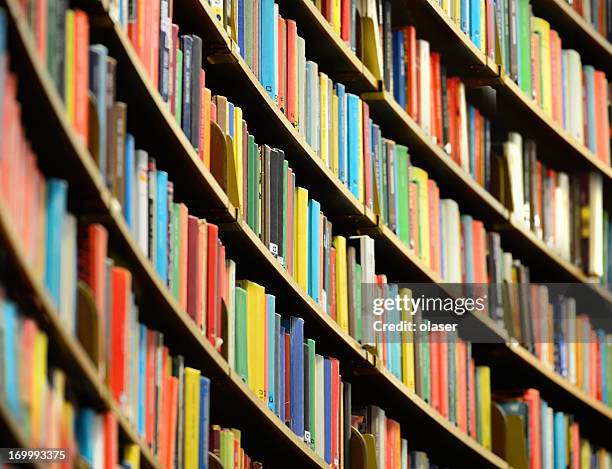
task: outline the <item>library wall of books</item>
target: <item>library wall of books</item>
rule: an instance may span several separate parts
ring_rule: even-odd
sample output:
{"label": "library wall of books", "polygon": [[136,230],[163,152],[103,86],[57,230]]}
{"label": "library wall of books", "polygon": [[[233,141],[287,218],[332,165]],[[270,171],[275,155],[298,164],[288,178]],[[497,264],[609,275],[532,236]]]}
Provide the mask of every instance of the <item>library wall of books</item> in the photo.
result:
{"label": "library wall of books", "polygon": [[[100,469],[477,469],[612,469],[612,179],[611,152],[612,0],[0,0],[0,465]],[[440,324],[422,307],[420,289],[439,292],[454,308]],[[462,319],[456,308],[481,286],[485,305]],[[386,307],[379,319],[372,294]]]}

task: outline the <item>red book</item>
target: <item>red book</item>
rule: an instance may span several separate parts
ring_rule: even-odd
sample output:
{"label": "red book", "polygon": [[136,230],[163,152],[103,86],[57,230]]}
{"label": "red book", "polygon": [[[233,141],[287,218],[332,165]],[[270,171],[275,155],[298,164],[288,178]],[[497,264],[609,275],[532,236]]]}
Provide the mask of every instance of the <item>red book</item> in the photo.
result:
{"label": "red book", "polygon": [[558,35],[556,31],[551,29],[549,37],[550,52],[551,76],[552,104],[551,108],[553,120],[560,122],[562,118],[562,112],[559,105],[561,104],[562,94],[559,92],[561,85],[558,81],[557,72],[557,55],[556,51]]}
{"label": "red book", "polygon": [[108,412],[103,415],[104,459],[104,469],[115,469],[118,464],[118,455],[119,451],[118,446],[118,426],[116,418],[112,412]]}
{"label": "red book", "polygon": [[486,48],[488,57],[495,59],[495,45],[494,26],[495,22],[493,12],[492,0],[485,0],[485,6],[486,18],[485,22],[486,26]]}
{"label": "red book", "polygon": [[[227,304],[226,285],[226,252],[225,247],[219,239],[218,244],[218,251],[219,255],[217,272],[218,284],[216,295],[217,306],[216,307],[216,335],[219,339],[223,337],[223,332],[222,327],[223,323],[222,314],[222,305],[223,303]],[[220,351],[223,343],[219,340],[216,348]]]}
{"label": "red book", "polygon": [[339,467],[340,453],[340,385],[339,362],[336,358],[330,358],[332,384],[331,409],[331,413],[332,423],[331,427],[332,439],[332,467],[335,468]]}
{"label": "red book", "polygon": [[439,412],[446,418],[448,418],[448,404],[449,392],[448,385],[449,381],[448,374],[448,337],[446,332],[440,332],[438,336],[439,340],[438,346],[439,362],[439,397],[440,405]]}
{"label": "red book", "polygon": [[156,333],[152,330],[147,330],[146,359],[146,396],[145,409],[146,421],[145,425],[146,435],[146,441],[149,446],[152,447],[154,441],[155,431],[155,380],[156,358]]}
{"label": "red book", "polygon": [[459,124],[458,115],[459,111],[458,104],[458,91],[456,78],[452,77],[447,79],[448,118],[449,122],[448,123],[449,139],[451,146],[451,158],[459,165],[461,165],[461,160],[459,148]]}
{"label": "red book", "polygon": [[150,2],[152,4],[151,15],[151,19],[152,23],[151,28],[151,41],[146,50],[150,53],[149,74],[155,88],[158,89],[159,77],[159,59],[160,37],[160,22],[161,10],[160,12],[161,5],[159,0],[154,0],[156,1]]}
{"label": "red book", "polygon": [[211,122],[213,122],[217,123],[217,107],[215,102],[211,100],[210,107]]}
{"label": "red book", "polygon": [[277,104],[283,113],[286,111],[286,90],[287,68],[287,41],[286,22],[279,14],[278,19],[278,29],[277,33],[278,37],[278,70],[277,85],[278,91]]}
{"label": "red book", "polygon": [[218,226],[208,223],[207,272],[207,303],[206,310],[207,314],[206,323],[206,334],[209,341],[216,348],[218,335],[217,334],[217,308],[218,302],[217,298],[218,292],[218,265],[219,259],[218,246],[219,242],[218,237]]}
{"label": "red book", "polygon": [[435,181],[431,179],[428,179],[428,193],[430,222],[430,266],[433,271],[439,274],[441,273],[440,236],[439,213],[439,189]]}
{"label": "red book", "polygon": [[430,404],[435,410],[440,411],[440,372],[439,339],[438,332],[430,332],[429,335],[430,348],[429,346],[430,360],[430,370],[424,370],[424,372],[430,371]]}
{"label": "red book", "polygon": [[529,455],[530,461],[529,465],[530,469],[540,469],[541,465],[540,419],[540,395],[538,390],[534,389],[527,389],[523,395],[523,399],[528,405],[529,426],[528,430],[529,438],[529,449],[530,447]]}
{"label": "red book", "polygon": [[596,150],[597,155],[604,163],[609,164],[610,160],[610,135],[608,111],[608,93],[606,77],[604,72],[595,70],[594,75],[595,93],[596,141]]}
{"label": "red book", "polygon": [[112,307],[111,312],[112,316],[111,321],[112,326],[111,339],[111,365],[109,368],[110,376],[109,385],[112,395],[117,403],[121,404],[126,402],[126,379],[127,375],[126,364],[128,316],[128,308],[130,307],[131,287],[131,273],[124,268],[118,267],[113,267],[111,276],[112,280]]}
{"label": "red book", "polygon": [[290,334],[287,332],[285,332],[284,337],[284,346],[285,368],[285,409],[285,414],[286,424],[289,420],[291,415],[291,409],[290,405],[291,403],[289,390],[291,389],[290,380],[291,372],[290,357],[291,353],[290,342]]}
{"label": "red book", "polygon": [[571,456],[571,469],[580,469],[580,445],[581,443],[579,422],[573,422],[570,428],[570,442],[571,448],[570,452]]}
{"label": "red book", "polygon": [[476,108],[474,108],[474,141],[474,174],[474,178],[477,182],[481,184],[481,172],[482,164],[481,145],[480,145],[482,136],[481,133],[481,118],[480,111]]}
{"label": "red book", "polygon": [[286,46],[287,50],[287,70],[286,75],[287,79],[286,88],[286,106],[285,113],[290,122],[294,125],[296,124],[296,107],[297,103],[295,101],[296,95],[297,57],[296,53],[297,35],[297,28],[295,20],[286,20],[287,40]]}
{"label": "red book", "polygon": [[[128,36],[133,46],[135,51],[139,57],[142,57],[142,53],[144,37],[144,30],[145,2],[144,0],[137,0],[135,3],[135,13],[133,21],[128,20]],[[175,41],[173,44],[177,44]]]}
{"label": "red book", "polygon": [[210,163],[207,164],[205,160],[205,142],[209,140],[206,137],[206,131],[209,127],[209,123],[207,124],[207,112],[210,108],[205,105],[206,101],[205,74],[204,69],[200,69],[200,86],[199,90],[200,96],[200,113],[199,117],[200,129],[200,136],[198,148],[199,148],[199,155],[200,159],[204,162],[206,167],[209,168],[210,167]]}
{"label": "red book", "polygon": [[332,23],[333,5],[332,7],[333,0],[321,0],[321,12],[328,22]]}
{"label": "red book", "polygon": [[472,227],[473,251],[474,260],[473,261],[473,269],[474,283],[486,283],[484,279],[486,275],[486,265],[481,264],[481,254],[485,247],[483,243],[484,241],[481,236],[481,233],[484,228],[482,222],[478,220],[472,220]]}
{"label": "red book", "polygon": [[372,166],[370,147],[370,129],[369,106],[365,101],[362,101],[362,114],[363,120],[362,124],[363,128],[363,153],[364,161],[365,203],[367,207],[372,208],[373,206],[373,189]]}
{"label": "red book", "polygon": [[418,121],[419,117],[419,100],[417,66],[418,54],[416,38],[416,30],[414,26],[407,26],[404,31],[404,36],[405,40],[404,49],[407,56],[406,61],[407,98],[407,112],[414,120]]}
{"label": "red book", "polygon": [[442,141],[442,94],[440,79],[441,81],[441,61],[439,53],[432,52],[430,55],[431,84],[432,88],[431,93],[431,103],[433,107],[432,112],[432,125],[431,130],[432,136],[436,138],[436,142],[439,146]]}
{"label": "red book", "polygon": [[331,290],[330,294],[332,295],[331,306],[331,316],[334,321],[337,319],[336,302],[336,250],[332,247],[330,251],[330,268],[331,286]]}
{"label": "red book", "polygon": [[200,221],[197,217],[188,215],[188,240],[187,285],[187,311],[198,326],[202,321],[201,315],[202,309],[202,296],[201,292],[202,284],[202,265],[201,238]]}
{"label": "red book", "polygon": [[87,14],[80,10],[75,10],[75,42],[74,49],[75,71],[74,84],[75,88],[74,93],[74,126],[77,133],[82,139],[86,147],[88,143],[89,96],[88,98],[89,88],[89,23]]}
{"label": "red book", "polygon": [[341,38],[349,45],[351,41],[351,0],[341,0]]}
{"label": "red book", "polygon": [[35,9],[35,38],[36,48],[40,59],[46,67],[47,61],[47,0],[39,0],[34,3]]}

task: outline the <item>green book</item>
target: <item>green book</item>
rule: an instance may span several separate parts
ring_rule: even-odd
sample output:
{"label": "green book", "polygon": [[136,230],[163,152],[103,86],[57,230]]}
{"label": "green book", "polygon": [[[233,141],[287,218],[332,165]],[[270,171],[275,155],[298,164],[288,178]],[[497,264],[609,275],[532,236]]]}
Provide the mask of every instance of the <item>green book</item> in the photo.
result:
{"label": "green book", "polygon": [[287,267],[288,253],[287,239],[288,233],[287,234],[288,208],[287,206],[288,202],[288,161],[284,159],[283,166],[283,172],[282,176],[283,182],[283,222],[282,227],[283,233],[282,258],[282,262],[283,266]]}
{"label": "green book", "polygon": [[256,178],[256,165],[255,161],[256,153],[256,144],[254,140],[254,136],[249,134],[248,137],[247,150],[247,224],[254,232],[255,230],[256,200],[257,181]]}
{"label": "green book", "polygon": [[519,51],[519,86],[527,96],[531,96],[532,92],[531,87],[531,16],[529,8],[529,0],[517,0],[518,4],[518,25],[519,29],[518,33]]}
{"label": "green book", "polygon": [[308,356],[308,360],[309,364],[308,368],[309,376],[308,381],[309,385],[308,396],[309,402],[307,419],[308,417],[310,436],[310,445],[313,450],[315,447],[315,440],[316,436],[315,432],[316,422],[316,393],[317,389],[316,384],[316,362],[315,355],[316,351],[315,342],[312,338],[307,340]]}
{"label": "green book", "polygon": [[360,264],[356,264],[355,267],[354,281],[355,285],[354,289],[355,321],[355,339],[360,343],[362,339],[363,324],[362,326],[362,306],[361,302],[362,298],[362,290],[361,292],[362,284],[362,269]]}
{"label": "green book", "polygon": [[244,58],[249,68],[253,69],[253,48],[252,44],[253,28],[253,1],[246,1],[244,5],[244,37],[245,35],[244,44]]}
{"label": "green book", "polygon": [[172,290],[174,296],[178,301],[180,293],[180,243],[181,238],[180,221],[180,206],[178,203],[174,203],[172,209],[172,264],[171,268]]}
{"label": "green book", "polygon": [[381,210],[383,219],[385,224],[388,224],[389,220],[389,211],[387,184],[386,181],[388,181],[387,176],[387,156],[386,145],[382,145],[381,152],[381,195],[382,199],[381,204]]}
{"label": "green book", "polygon": [[398,204],[397,213],[397,235],[404,244],[409,245],[410,239],[409,232],[409,188],[408,165],[408,151],[406,146],[400,145],[396,145],[396,171],[397,175],[396,179],[397,183],[396,187]]}
{"label": "green book", "polygon": [[431,404],[431,400],[430,359],[430,347],[429,332],[425,331],[420,333],[421,335],[421,366],[423,371],[422,378],[422,396],[424,400]]}
{"label": "green book", "polygon": [[248,377],[247,346],[247,338],[246,299],[246,291],[240,287],[236,287],[235,290],[235,370],[242,379],[247,383]]}
{"label": "green book", "polygon": [[175,96],[175,113],[176,121],[179,126],[181,125],[182,117],[182,95],[183,55],[182,51],[179,48],[176,53],[176,77],[175,81],[176,85]]}

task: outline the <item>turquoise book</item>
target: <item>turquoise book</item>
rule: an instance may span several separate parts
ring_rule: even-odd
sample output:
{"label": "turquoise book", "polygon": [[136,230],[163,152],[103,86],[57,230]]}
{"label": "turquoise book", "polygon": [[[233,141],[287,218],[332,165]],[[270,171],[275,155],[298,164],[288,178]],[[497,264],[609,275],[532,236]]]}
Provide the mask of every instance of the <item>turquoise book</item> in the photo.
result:
{"label": "turquoise book", "polygon": [[47,181],[47,219],[46,242],[46,250],[45,283],[53,301],[55,306],[59,308],[61,292],[61,260],[62,230],[64,218],[66,214],[68,187],[67,181],[52,178]]}
{"label": "turquoise book", "polygon": [[320,255],[319,248],[321,243],[320,236],[320,212],[320,203],[313,199],[309,200],[308,213],[308,294],[317,302],[319,302],[320,288]]}
{"label": "turquoise book", "polygon": [[347,157],[348,163],[348,188],[355,197],[359,197],[359,109],[359,98],[353,94],[347,93],[347,125],[348,129],[347,133],[348,153]]}
{"label": "turquoise book", "polygon": [[266,91],[274,101],[274,91],[276,87],[275,82],[276,78],[275,71],[275,43],[274,38],[276,27],[271,27],[274,23],[274,0],[261,0],[260,35],[260,80]]}
{"label": "turquoise book", "polygon": [[157,171],[156,186],[157,186],[156,195],[156,271],[165,285],[168,279],[168,258],[167,254],[168,250],[168,184],[168,173],[164,171]]}

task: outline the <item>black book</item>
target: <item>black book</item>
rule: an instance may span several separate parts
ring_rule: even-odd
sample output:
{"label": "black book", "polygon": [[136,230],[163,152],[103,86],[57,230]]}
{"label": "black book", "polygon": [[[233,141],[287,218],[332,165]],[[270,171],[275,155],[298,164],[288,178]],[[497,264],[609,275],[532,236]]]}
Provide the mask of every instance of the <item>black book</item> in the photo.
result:
{"label": "black book", "polygon": [[284,238],[283,234],[284,220],[283,218],[284,214],[284,151],[275,148],[272,152],[271,166],[274,165],[273,173],[273,177],[271,181],[272,197],[271,205],[274,205],[274,218],[271,218],[274,222],[273,234],[274,238],[272,242],[275,242],[277,247],[277,256],[281,261],[284,260],[283,242]]}
{"label": "black book", "polygon": [[193,64],[192,55],[192,50],[193,42],[192,37],[188,35],[180,36],[181,49],[183,53],[183,68],[182,101],[182,118],[181,127],[184,133],[191,143],[193,142],[192,137],[192,68]]}
{"label": "black book", "polygon": [[262,154],[262,212],[263,216],[262,225],[262,239],[266,247],[275,255],[274,251],[271,247],[271,208],[270,183],[272,175],[271,174],[271,158],[272,150],[266,145],[264,144]]}
{"label": "black book", "polygon": [[351,429],[352,411],[351,388],[351,383],[345,382],[343,384],[343,413],[344,453],[344,468],[351,468]]}
{"label": "black book", "polygon": [[192,82],[191,87],[191,141],[193,146],[197,152],[199,152],[200,138],[200,106],[201,108],[200,96],[202,83],[200,81],[200,77],[202,66],[202,39],[195,35],[192,36],[191,73],[191,78]]}

